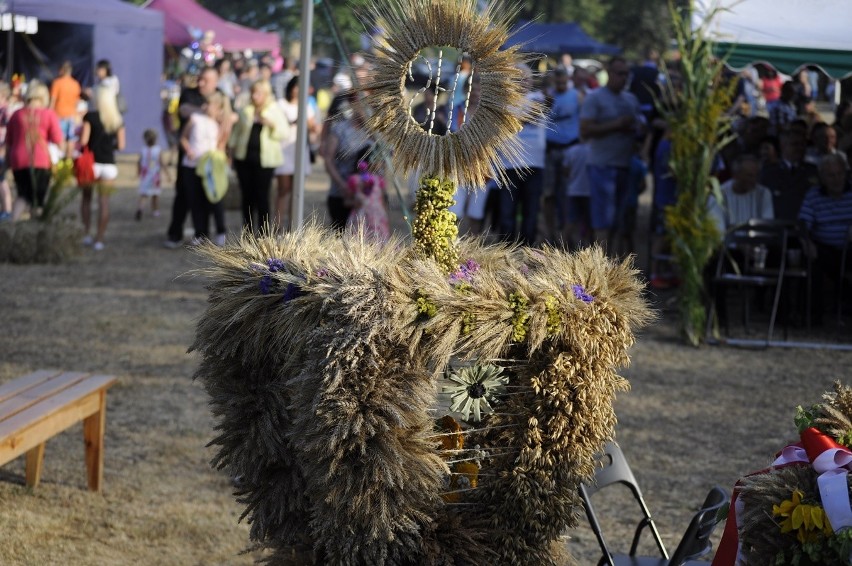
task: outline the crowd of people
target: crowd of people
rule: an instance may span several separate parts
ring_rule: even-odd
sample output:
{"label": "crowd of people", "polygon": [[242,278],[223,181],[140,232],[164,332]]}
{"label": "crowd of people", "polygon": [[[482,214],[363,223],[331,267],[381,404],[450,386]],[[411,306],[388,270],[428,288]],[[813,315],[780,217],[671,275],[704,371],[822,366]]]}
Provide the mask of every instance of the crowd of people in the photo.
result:
{"label": "crowd of people", "polygon": [[[639,195],[650,187],[652,208],[647,238],[651,245],[649,284],[657,289],[675,286],[679,281],[675,268],[665,260],[669,255],[664,210],[678,199],[677,182],[668,166],[673,146],[664,117],[658,113],[656,103],[670,87],[677,90],[681,79],[677,64],[664,68],[653,51],[643,63],[631,65],[622,57],[614,57],[599,76],[573,64],[569,55],[537,80],[524,66],[529,99],[544,103],[548,119],[544,124],[527,123],[518,135],[523,145],[522,156],[504,160],[509,185],[498,190],[494,182],[480,195],[457,194],[455,210],[470,232],[479,233],[486,227],[501,239],[531,245],[544,242],[573,249],[595,241],[616,256],[634,252]],[[725,79],[736,82],[735,99],[727,115],[733,119],[735,139],[718,154],[713,173],[719,180],[721,200],[711,195],[706,205],[721,235],[750,219],[778,219],[800,227],[807,237],[790,245],[801,249],[812,268],[815,321],[820,318],[825,279],[844,283],[839,261],[852,225],[852,199],[848,164],[852,151],[852,105],[846,100],[837,107],[833,123],[825,123],[815,104],[821,91],[814,72],[804,69],[785,83],[772,68],[750,69],[738,74],[732,73]],[[447,115],[430,95],[412,110],[413,119],[440,132]],[[467,111],[475,112],[477,99],[474,88]]]}
{"label": "crowd of people", "polygon": [[[115,153],[124,149],[125,143],[124,121],[119,108],[120,90],[118,79],[112,73],[109,61],[101,59],[96,66],[97,83],[91,88],[83,89],[78,81],[74,79],[70,62],[61,63],[55,78],[49,86],[39,81],[0,83],[0,140],[2,144],[2,164],[0,168],[0,190],[3,208],[0,214],[2,220],[18,220],[28,216],[41,214],[47,202],[53,167],[59,160],[76,158],[82,153],[91,153],[91,181],[81,185],[80,215],[84,233],[83,244],[102,251],[109,218],[109,198],[118,174]],[[95,191],[98,195],[98,218],[92,231],[92,202]],[[13,203],[6,173],[11,170],[17,196]]]}
{"label": "crowd of people", "polygon": [[[389,237],[388,202],[380,154],[364,127],[365,116],[352,82],[370,80],[366,63],[357,55],[334,79],[328,100],[320,102],[311,84],[302,85],[296,69],[273,72],[267,60],[225,58],[184,77],[175,96],[166,100],[163,123],[167,144],[160,146],[156,128],[146,130],[139,162],[139,202],[136,219],[143,219],[148,198],[152,215],[159,216],[161,187],[169,178],[175,153],[177,170],[166,248],[183,246],[185,218],[191,217],[194,233],[190,244],[208,239],[223,245],[227,232],[222,195],[232,166],[241,191],[242,230],[288,230],[295,163],[299,88],[309,88],[307,168],[320,156],[330,180],[327,202],[330,223],[340,231],[362,226],[380,240]],[[655,104],[668,80],[676,90],[680,76],[676,65],[664,69],[656,53],[650,51],[645,61],[634,65],[616,56],[597,74],[575,64],[568,54],[544,74],[521,65],[528,99],[545,107],[546,122],[526,123],[518,134],[521,152],[502,158],[508,183],[498,191],[495,181],[476,193],[460,187],[454,208],[464,230],[532,246],[545,243],[572,249],[595,242],[617,255],[633,253],[639,195],[651,187],[652,214],[647,238],[651,243],[650,284],[659,289],[677,284],[677,273],[665,261],[667,241],[663,210],[677,199],[677,183],[668,167],[673,142]],[[837,277],[840,250],[844,249],[852,216],[848,163],[852,146],[852,105],[846,100],[837,107],[833,124],[824,123],[813,102],[820,89],[807,69],[785,82],[770,68],[730,75],[738,84],[731,110],[737,137],[718,154],[714,173],[721,183],[721,200],[709,199],[708,206],[721,234],[749,218],[772,218],[804,223],[811,237],[803,249],[816,267],[816,279]],[[0,120],[5,138],[3,168],[11,170],[18,196],[13,205],[6,175],[0,175],[0,218],[19,219],[44,203],[53,162],[88,151],[94,156],[94,182],[83,187],[80,208],[85,244],[103,250],[109,218],[109,196],[117,174],[114,154],[125,147],[120,86],[107,61],[98,62],[95,87],[83,89],[74,78],[70,62],[60,66],[53,84],[0,85]],[[460,59],[456,89],[449,93],[413,86],[412,119],[436,136],[458,131],[478,106],[480,85],[469,58]],[[97,197],[97,221],[92,223],[94,193]]]}

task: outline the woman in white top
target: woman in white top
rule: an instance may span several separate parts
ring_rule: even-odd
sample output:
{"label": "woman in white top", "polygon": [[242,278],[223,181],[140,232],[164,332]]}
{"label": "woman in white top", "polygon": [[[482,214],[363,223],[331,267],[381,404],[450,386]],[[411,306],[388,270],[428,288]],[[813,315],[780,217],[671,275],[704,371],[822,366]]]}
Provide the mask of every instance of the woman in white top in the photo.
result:
{"label": "woman in white top", "polygon": [[218,245],[224,245],[226,236],[224,205],[222,201],[211,203],[206,196],[202,180],[196,172],[196,168],[203,155],[216,150],[224,150],[227,140],[226,125],[231,123],[231,109],[229,100],[223,93],[216,91],[209,96],[203,113],[199,112],[191,115],[182,132],[180,142],[185,154],[180,166],[184,168],[179,178],[184,185],[184,189],[189,205],[195,231],[195,237],[192,242],[196,245],[209,236],[209,215],[213,214],[217,232],[214,242]]}
{"label": "woman in white top", "polygon": [[[275,170],[277,189],[275,201],[275,224],[282,230],[289,230],[293,181],[295,169],[298,112],[299,76],[293,76],[286,86],[283,98],[278,102],[290,126],[288,135],[282,140],[281,145],[283,157],[283,164]],[[316,133],[317,126],[313,109],[309,105],[307,123],[309,135]],[[310,172],[309,152],[305,150],[305,167],[306,173]]]}

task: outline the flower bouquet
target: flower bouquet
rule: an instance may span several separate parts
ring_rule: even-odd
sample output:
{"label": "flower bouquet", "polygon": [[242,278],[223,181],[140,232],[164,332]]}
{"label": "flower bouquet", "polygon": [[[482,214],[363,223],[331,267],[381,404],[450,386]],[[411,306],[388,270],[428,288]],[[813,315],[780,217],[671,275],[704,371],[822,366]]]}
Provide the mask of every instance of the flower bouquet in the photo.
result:
{"label": "flower bouquet", "polygon": [[796,423],[800,433],[800,442],[784,447],[770,468],[744,477],[738,484],[725,533],[714,564],[784,565],[817,566],[849,565],[852,561],[852,509],[850,498],[852,482],[848,473],[852,465],[852,389],[836,382],[833,392],[824,394],[822,401],[808,409],[797,407]]}

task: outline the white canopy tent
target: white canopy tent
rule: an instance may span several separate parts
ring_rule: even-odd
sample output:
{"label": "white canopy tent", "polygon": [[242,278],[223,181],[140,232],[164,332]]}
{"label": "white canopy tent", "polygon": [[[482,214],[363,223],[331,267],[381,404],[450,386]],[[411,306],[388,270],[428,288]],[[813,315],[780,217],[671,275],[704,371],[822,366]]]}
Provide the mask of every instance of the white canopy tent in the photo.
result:
{"label": "white canopy tent", "polygon": [[[755,62],[764,62],[789,75],[806,64],[818,66],[834,79],[852,75],[852,0],[742,0],[738,1],[722,0],[721,5],[727,9],[718,13],[711,26],[712,38],[717,41],[719,53],[729,53],[728,64],[735,68],[741,68]],[[711,0],[697,0],[695,18],[700,19],[710,7],[720,4]]]}

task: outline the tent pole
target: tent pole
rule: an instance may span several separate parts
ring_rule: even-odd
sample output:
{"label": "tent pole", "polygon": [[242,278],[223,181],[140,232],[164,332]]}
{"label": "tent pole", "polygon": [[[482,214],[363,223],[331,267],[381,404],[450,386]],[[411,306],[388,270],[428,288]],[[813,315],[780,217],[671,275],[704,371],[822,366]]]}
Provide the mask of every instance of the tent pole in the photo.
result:
{"label": "tent pole", "polygon": [[[6,58],[5,81],[7,84],[11,84],[12,75],[14,40],[14,15],[12,17],[12,24],[7,33],[7,47]],[[4,9],[8,6],[9,14],[14,14],[14,0],[10,0],[8,5],[4,2]]]}
{"label": "tent pole", "polygon": [[310,70],[309,65],[311,57],[313,14],[313,0],[302,0],[301,40],[299,69],[298,112],[295,161],[294,182],[294,205],[291,211],[291,225],[294,230],[302,227],[304,220],[305,162],[307,147],[307,128],[308,100],[310,80]]}

